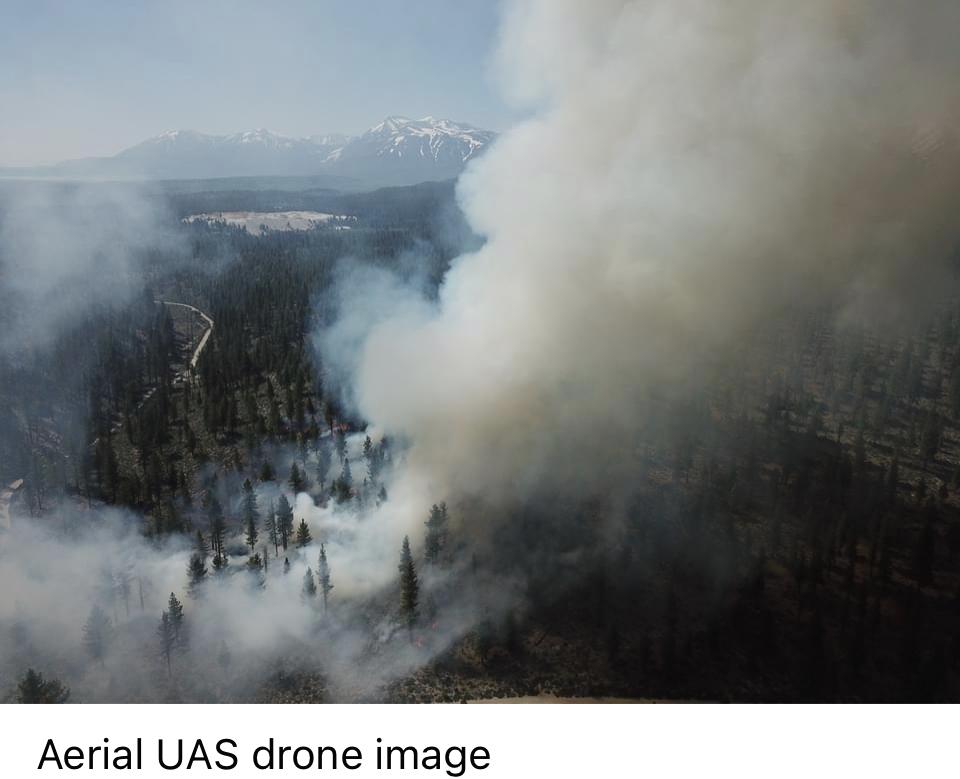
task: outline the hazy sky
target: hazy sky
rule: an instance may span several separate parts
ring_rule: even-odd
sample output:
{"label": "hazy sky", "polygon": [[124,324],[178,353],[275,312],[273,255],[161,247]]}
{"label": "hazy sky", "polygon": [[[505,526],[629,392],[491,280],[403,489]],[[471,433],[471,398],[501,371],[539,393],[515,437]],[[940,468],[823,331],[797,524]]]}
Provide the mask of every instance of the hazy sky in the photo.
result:
{"label": "hazy sky", "polygon": [[82,2],[43,0],[0,0],[0,164],[35,164],[82,156],[108,155],[167,129],[187,128],[220,134],[261,126],[288,135],[362,131],[389,114],[445,117],[500,131],[511,122],[511,112],[500,99],[487,64],[497,31],[497,0],[282,0],[266,2],[86,0]]}

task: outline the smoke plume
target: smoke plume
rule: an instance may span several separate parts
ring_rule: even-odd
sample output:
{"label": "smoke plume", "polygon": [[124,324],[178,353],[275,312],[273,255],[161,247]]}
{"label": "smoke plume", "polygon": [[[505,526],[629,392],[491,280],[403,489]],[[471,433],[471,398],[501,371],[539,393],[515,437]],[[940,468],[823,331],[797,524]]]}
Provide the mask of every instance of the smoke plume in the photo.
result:
{"label": "smoke plume", "polygon": [[949,32],[960,22],[960,6],[944,0],[925,3],[739,0],[720,4],[703,0],[602,1],[542,0],[506,6],[498,59],[506,89],[534,115],[507,133],[460,179],[459,198],[473,228],[487,239],[483,249],[455,260],[432,310],[404,304],[371,326],[355,369],[355,395],[360,412],[388,434],[410,441],[409,466],[436,496],[481,495],[488,501],[511,501],[545,488],[555,492],[615,487],[632,476],[620,467],[644,413],[645,393],[660,383],[683,379],[707,354],[721,360],[725,346],[796,300],[830,300],[841,308],[896,303],[935,279],[953,244],[960,148],[957,142],[960,54]]}

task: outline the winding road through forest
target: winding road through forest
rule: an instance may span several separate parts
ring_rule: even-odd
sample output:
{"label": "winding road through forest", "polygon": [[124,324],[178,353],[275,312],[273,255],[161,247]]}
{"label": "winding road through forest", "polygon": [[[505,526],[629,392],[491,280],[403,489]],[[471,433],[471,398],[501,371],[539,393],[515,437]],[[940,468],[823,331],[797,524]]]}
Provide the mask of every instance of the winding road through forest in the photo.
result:
{"label": "winding road through forest", "polygon": [[[200,309],[190,304],[175,301],[161,300],[154,300],[155,303],[171,306],[181,307],[192,311],[202,318],[206,324],[204,331],[193,351],[187,366],[175,379],[175,384],[185,381],[196,367],[202,353],[208,342],[213,330],[214,322],[212,318]],[[24,479],[18,479],[0,491],[0,530],[9,530],[12,525],[12,503],[15,496],[24,485]],[[156,387],[152,387],[144,395],[136,406],[136,410],[140,410],[156,392]],[[111,434],[118,432],[122,425],[122,420],[118,420],[111,426]],[[99,440],[99,436],[91,442],[91,447],[95,447]]]}
{"label": "winding road through forest", "polygon": [[189,370],[195,369],[201,354],[206,345],[213,330],[214,322],[207,314],[198,308],[189,304],[179,302],[163,300],[157,300],[156,302],[168,306],[174,306],[186,308],[196,313],[206,322],[208,326],[196,347],[189,362]]}
{"label": "winding road through forest", "polygon": [[[204,320],[207,326],[193,351],[185,369],[175,377],[174,383],[181,383],[187,379],[198,363],[201,355],[208,342],[214,327],[214,322],[212,318],[200,309],[190,304],[175,301],[161,300],[153,301],[161,305],[181,307],[194,312]],[[136,406],[134,411],[139,411],[150,399],[155,394],[157,387],[151,387],[144,395]],[[122,420],[118,420],[111,427],[111,433],[117,433],[122,425]],[[99,437],[94,439],[91,445],[95,446],[99,441]]]}

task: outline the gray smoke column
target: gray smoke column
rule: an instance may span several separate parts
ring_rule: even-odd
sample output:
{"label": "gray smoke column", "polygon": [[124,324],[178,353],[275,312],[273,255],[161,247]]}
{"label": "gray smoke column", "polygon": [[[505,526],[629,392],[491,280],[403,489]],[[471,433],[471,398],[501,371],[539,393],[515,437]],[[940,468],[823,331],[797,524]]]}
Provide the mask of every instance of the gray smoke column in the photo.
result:
{"label": "gray smoke column", "polygon": [[934,273],[953,245],[960,166],[956,131],[960,110],[960,5],[952,1],[716,0],[537,0],[506,5],[498,63],[510,96],[532,109],[532,118],[509,131],[461,179],[459,195],[472,226],[487,239],[484,249],[456,260],[442,287],[438,306],[427,313],[406,305],[371,328],[355,371],[355,395],[361,412],[381,429],[411,441],[408,465],[434,496],[480,493],[489,499],[517,498],[533,488],[598,487],[617,481],[617,448],[628,447],[642,413],[644,395],[653,385],[683,379],[705,354],[714,355],[788,303],[806,299],[846,305],[896,301]]}

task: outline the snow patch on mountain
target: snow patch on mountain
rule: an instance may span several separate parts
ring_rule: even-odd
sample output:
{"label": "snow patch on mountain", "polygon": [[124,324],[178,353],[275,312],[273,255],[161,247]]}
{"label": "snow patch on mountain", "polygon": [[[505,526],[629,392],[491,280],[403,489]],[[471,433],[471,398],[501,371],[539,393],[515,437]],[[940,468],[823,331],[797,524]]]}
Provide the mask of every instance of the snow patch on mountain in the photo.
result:
{"label": "snow patch on mountain", "polygon": [[246,176],[315,176],[327,174],[356,188],[392,185],[401,185],[456,178],[469,161],[482,152],[496,137],[495,133],[466,124],[428,116],[418,119],[391,115],[362,134],[351,137],[333,134],[293,137],[258,128],[227,135],[213,135],[185,129],[168,130],[108,158],[75,160],[41,169],[39,175],[74,176],[81,178],[153,179],[198,179]]}

